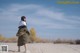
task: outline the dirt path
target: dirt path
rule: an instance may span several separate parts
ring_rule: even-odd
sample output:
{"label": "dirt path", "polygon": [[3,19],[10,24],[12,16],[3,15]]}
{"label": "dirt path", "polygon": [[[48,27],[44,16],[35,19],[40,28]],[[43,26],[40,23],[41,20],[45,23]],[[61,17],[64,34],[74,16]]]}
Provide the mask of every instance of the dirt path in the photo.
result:
{"label": "dirt path", "polygon": [[[63,44],[59,44],[45,43],[35,43],[31,44],[28,44],[28,48],[27,48],[30,52],[31,53],[80,53],[80,45],[75,45]],[[0,45],[8,45],[9,51],[8,49],[8,53],[24,53],[24,48],[25,47],[21,46],[21,52],[17,52],[17,48],[18,50],[17,45],[16,43],[1,43]]]}

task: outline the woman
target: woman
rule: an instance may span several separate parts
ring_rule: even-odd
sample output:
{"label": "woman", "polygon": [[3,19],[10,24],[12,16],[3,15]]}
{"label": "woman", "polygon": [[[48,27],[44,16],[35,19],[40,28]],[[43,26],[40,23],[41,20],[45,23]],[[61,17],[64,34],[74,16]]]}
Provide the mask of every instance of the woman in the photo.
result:
{"label": "woman", "polygon": [[25,51],[25,53],[27,48],[26,47],[26,43],[30,42],[29,34],[30,36],[30,34],[27,28],[26,23],[26,18],[27,17],[23,16],[22,15],[21,20],[19,24],[19,28],[18,26],[19,29],[16,35],[17,37],[18,35],[18,45],[17,43],[18,47],[18,52],[20,52],[20,46],[23,46],[24,44]]}

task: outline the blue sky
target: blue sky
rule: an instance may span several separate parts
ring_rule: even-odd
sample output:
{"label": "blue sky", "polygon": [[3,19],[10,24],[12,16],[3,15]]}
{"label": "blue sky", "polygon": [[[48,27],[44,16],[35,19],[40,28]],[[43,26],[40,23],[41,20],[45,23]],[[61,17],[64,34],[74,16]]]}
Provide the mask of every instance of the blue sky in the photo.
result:
{"label": "blue sky", "polygon": [[[18,24],[20,20],[20,17],[24,15],[27,17],[27,26],[29,31],[31,27],[32,29],[32,27],[35,28],[36,31],[38,36],[42,37],[43,38],[54,39],[58,38],[69,39],[80,39],[80,7],[79,9],[80,5],[80,4],[57,4],[57,1],[59,0],[0,0],[0,34],[1,34],[7,37],[11,37],[15,36],[18,29]],[[76,0],[78,1],[80,0]]]}

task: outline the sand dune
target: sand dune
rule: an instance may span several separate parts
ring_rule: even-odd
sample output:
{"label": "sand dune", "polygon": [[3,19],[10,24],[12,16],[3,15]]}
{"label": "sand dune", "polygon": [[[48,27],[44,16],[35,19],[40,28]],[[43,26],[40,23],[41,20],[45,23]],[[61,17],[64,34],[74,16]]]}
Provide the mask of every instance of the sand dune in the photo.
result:
{"label": "sand dune", "polygon": [[[27,53],[31,52],[29,53],[80,53],[80,45],[74,45],[64,44],[60,44],[46,43],[30,43],[32,44],[28,44],[27,49],[30,51]],[[18,50],[17,45],[16,43],[0,43],[0,45],[8,45],[8,53],[24,53],[24,48],[25,47],[21,46],[21,52],[17,52],[17,48]]]}

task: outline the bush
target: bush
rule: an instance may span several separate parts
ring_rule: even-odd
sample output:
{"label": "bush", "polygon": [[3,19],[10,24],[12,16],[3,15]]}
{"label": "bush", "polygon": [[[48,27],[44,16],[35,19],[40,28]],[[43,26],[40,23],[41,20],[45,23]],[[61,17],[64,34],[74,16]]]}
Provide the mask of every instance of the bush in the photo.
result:
{"label": "bush", "polygon": [[75,40],[76,44],[80,44],[80,40],[76,40],[76,42]]}

